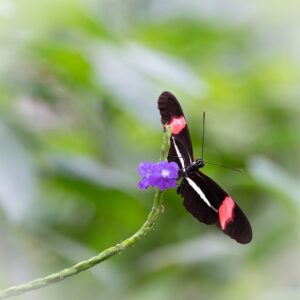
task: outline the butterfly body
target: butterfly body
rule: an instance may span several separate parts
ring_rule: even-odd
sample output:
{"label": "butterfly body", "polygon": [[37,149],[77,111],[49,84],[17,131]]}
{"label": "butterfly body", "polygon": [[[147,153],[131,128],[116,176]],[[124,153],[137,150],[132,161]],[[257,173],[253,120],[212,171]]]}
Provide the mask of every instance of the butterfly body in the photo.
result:
{"label": "butterfly body", "polygon": [[209,177],[199,170],[205,166],[204,160],[202,158],[194,160],[192,145],[190,136],[185,117],[178,101],[174,95],[169,92],[163,92],[158,99],[158,106],[161,116],[161,121],[164,127],[172,126],[172,134],[170,140],[170,148],[168,156],[168,162],[173,161],[177,163],[180,169],[179,175],[182,179],[177,191],[184,199],[183,203],[186,209],[199,221],[208,225],[216,224],[223,232],[240,243],[244,244],[249,243],[252,239],[252,231],[251,226],[247,218],[240,208],[224,190],[215,182]]}
{"label": "butterfly body", "polygon": [[187,166],[187,173],[191,173],[192,172],[197,171],[201,168],[204,168],[205,164],[203,159],[196,159],[191,165]]}

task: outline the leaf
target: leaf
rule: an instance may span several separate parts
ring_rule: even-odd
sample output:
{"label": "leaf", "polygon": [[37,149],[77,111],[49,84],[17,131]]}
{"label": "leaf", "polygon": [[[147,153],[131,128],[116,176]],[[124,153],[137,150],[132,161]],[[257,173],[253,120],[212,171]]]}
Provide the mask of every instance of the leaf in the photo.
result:
{"label": "leaf", "polygon": [[36,184],[34,173],[34,169],[30,155],[22,144],[13,133],[5,124],[0,122],[0,201],[1,205],[6,215],[10,221],[17,223],[21,222],[25,216],[35,194]]}

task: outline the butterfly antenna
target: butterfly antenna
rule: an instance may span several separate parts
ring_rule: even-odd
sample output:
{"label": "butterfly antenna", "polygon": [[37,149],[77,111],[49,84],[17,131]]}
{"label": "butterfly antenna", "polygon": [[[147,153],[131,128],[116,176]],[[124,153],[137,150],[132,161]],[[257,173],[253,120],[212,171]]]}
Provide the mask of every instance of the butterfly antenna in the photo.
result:
{"label": "butterfly antenna", "polygon": [[202,134],[202,156],[201,156],[203,160],[204,158],[204,146],[205,130],[205,112],[203,112],[203,124],[202,129],[203,127]]}
{"label": "butterfly antenna", "polygon": [[218,164],[207,162],[205,160],[205,164],[208,164],[218,166],[224,168],[230,169],[236,171],[242,172],[245,170],[238,168],[230,167]]}

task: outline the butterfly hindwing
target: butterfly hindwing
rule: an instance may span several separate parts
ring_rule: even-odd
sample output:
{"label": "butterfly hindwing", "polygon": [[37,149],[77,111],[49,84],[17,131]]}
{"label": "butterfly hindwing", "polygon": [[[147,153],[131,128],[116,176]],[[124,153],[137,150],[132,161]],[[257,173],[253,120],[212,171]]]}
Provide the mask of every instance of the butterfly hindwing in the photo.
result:
{"label": "butterfly hindwing", "polygon": [[191,158],[190,154],[181,142],[173,136],[171,136],[169,153],[168,154],[168,160],[169,162],[174,161],[177,163],[180,168],[180,174],[181,176],[186,169],[192,162],[192,158]]}
{"label": "butterfly hindwing", "polygon": [[183,113],[182,109],[178,101],[174,95],[169,92],[163,92],[160,96],[158,100],[158,106],[161,116],[161,121],[164,127],[171,125],[172,127],[171,145],[168,158],[168,161],[175,161],[182,169],[186,166],[191,164],[193,160],[193,152],[191,140],[185,117]]}

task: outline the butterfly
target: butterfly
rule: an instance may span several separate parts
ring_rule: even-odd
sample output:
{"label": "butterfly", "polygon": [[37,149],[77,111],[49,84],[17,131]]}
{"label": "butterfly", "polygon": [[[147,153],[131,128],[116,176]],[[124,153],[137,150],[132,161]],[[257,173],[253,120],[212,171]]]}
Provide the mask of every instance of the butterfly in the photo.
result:
{"label": "butterfly", "polygon": [[169,92],[163,92],[158,99],[158,107],[161,117],[161,121],[164,127],[172,126],[172,133],[170,139],[170,147],[167,160],[170,162],[176,162],[180,168],[179,174],[182,180],[176,192],[181,195],[183,199],[183,203],[188,212],[201,222],[210,225],[215,224],[224,233],[241,244],[248,244],[252,239],[252,231],[251,226],[246,216],[240,208],[224,190],[219,185],[206,175],[199,170],[205,166],[203,158],[194,160],[192,144],[186,120],[181,107],[175,96]]}

